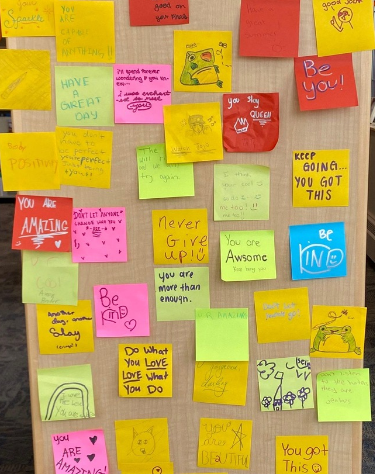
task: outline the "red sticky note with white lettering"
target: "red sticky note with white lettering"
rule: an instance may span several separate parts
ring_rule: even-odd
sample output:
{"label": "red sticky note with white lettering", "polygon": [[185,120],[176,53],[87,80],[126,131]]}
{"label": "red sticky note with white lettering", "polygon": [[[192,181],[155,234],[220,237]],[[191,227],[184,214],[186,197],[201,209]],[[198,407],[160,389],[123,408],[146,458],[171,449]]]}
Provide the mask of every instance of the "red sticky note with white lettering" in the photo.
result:
{"label": "red sticky note with white lettering", "polygon": [[283,57],[298,57],[299,32],[300,10],[300,0],[241,0],[240,27],[240,56]]}
{"label": "red sticky note with white lettering", "polygon": [[12,244],[12,249],[23,250],[31,250],[61,252],[69,252],[71,248],[71,226],[73,203],[72,198],[23,195],[17,195],[16,200]]}
{"label": "red sticky note with white lettering", "polygon": [[255,152],[270,151],[276,146],[279,136],[279,93],[244,93],[240,94],[223,94],[223,143],[227,152]]}
{"label": "red sticky note with white lettering", "polygon": [[152,0],[129,0],[129,6],[130,26],[153,26],[170,25],[189,24],[189,7],[188,0],[169,0],[168,2],[164,2]]}
{"label": "red sticky note with white lettering", "polygon": [[294,58],[294,65],[296,82],[299,101],[301,111],[312,110],[337,108],[358,106],[358,100],[351,53],[323,57],[313,56]]}

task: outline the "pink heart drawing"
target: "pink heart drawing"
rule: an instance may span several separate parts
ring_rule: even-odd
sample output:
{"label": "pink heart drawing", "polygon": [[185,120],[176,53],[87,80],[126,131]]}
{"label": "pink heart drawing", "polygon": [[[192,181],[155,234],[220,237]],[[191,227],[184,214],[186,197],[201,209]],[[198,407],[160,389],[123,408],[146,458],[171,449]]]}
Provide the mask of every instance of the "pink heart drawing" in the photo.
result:
{"label": "pink heart drawing", "polygon": [[137,324],[136,320],[134,319],[130,319],[132,320],[126,321],[124,322],[124,326],[131,331],[134,330]]}
{"label": "pink heart drawing", "polygon": [[115,229],[115,227],[112,227],[113,232]]}

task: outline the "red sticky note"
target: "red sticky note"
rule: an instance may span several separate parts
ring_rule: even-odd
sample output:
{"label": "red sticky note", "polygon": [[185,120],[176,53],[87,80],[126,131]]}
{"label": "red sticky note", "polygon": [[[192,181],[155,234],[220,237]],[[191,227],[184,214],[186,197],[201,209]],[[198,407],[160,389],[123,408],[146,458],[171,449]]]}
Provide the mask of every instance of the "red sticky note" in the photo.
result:
{"label": "red sticky note", "polygon": [[294,59],[294,63],[296,82],[299,101],[301,111],[309,110],[326,109],[357,106],[358,102],[351,52],[346,54],[322,57],[314,56],[302,57]]}
{"label": "red sticky note", "polygon": [[16,195],[16,202],[13,230],[12,249],[25,250],[54,251],[52,252],[69,252],[71,248],[71,230],[72,210],[73,202],[72,198],[23,195]]}
{"label": "red sticky note", "polygon": [[223,143],[227,152],[255,152],[270,151],[276,146],[279,136],[279,93],[244,93],[240,94],[223,94]]}
{"label": "red sticky note", "polygon": [[240,56],[284,57],[298,57],[299,29],[300,5],[300,0],[241,0],[240,27]]}
{"label": "red sticky note", "polygon": [[129,4],[130,26],[152,26],[188,24],[189,22],[189,7],[188,0],[170,0],[166,2],[151,0],[129,0]]}

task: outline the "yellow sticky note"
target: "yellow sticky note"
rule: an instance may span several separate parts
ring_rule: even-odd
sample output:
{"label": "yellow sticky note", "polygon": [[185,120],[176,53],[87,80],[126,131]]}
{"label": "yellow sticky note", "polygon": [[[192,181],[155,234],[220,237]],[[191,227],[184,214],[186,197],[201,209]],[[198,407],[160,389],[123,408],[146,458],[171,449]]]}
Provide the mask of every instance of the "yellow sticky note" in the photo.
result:
{"label": "yellow sticky note", "polygon": [[57,61],[69,62],[96,63],[115,63],[115,57],[114,10],[114,1],[86,1],[64,0],[55,2],[56,49],[57,53]]}
{"label": "yellow sticky note", "polygon": [[315,435],[317,436],[276,436],[276,474],[287,474],[292,472],[296,472],[328,474],[328,436]]}
{"label": "yellow sticky note", "polygon": [[60,189],[59,163],[56,153],[55,132],[31,132],[24,133],[0,134],[0,157],[4,191],[11,191],[38,190],[56,189]]}
{"label": "yellow sticky note", "polygon": [[252,430],[252,420],[246,420],[225,419],[207,418],[200,418],[200,424],[198,454],[198,467],[210,468],[237,469],[248,470],[250,466],[251,440]]}
{"label": "yellow sticky note", "polygon": [[308,293],[308,288],[292,288],[288,289],[254,292],[254,301],[256,318],[258,343],[266,343],[305,339],[309,339],[310,335],[310,317]]}
{"label": "yellow sticky note", "polygon": [[363,359],[367,308],[363,307],[347,306],[324,306],[314,305],[312,313],[312,322],[310,352],[311,357],[330,358]]}
{"label": "yellow sticky note", "polygon": [[81,129],[66,127],[56,127],[56,135],[57,151],[60,162],[60,174],[61,184],[65,185],[104,188],[110,188],[112,155],[112,144],[113,132],[110,131]]}
{"label": "yellow sticky note", "polygon": [[221,123],[220,104],[214,102],[210,103],[195,103],[165,106],[163,107],[164,115],[164,123],[167,163],[181,163],[202,161],[223,160],[223,153]]}
{"label": "yellow sticky note", "polygon": [[136,463],[123,464],[122,470],[122,474],[170,474],[174,473],[173,463],[169,462],[160,462],[154,461],[156,462]]}
{"label": "yellow sticky note", "polygon": [[37,0],[27,1],[21,0],[17,1],[13,0],[1,0],[1,24],[2,32],[4,37],[43,36],[55,36],[54,10],[54,0]]}
{"label": "yellow sticky note", "polygon": [[340,150],[305,150],[293,151],[293,207],[322,207],[345,206],[349,206],[349,155],[350,151],[346,149]]}
{"label": "yellow sticky note", "polygon": [[318,54],[320,56],[336,55],[344,53],[375,49],[373,15],[373,0],[368,0],[350,1],[341,3],[341,1],[331,2],[323,2],[320,0],[313,0],[313,4]]}
{"label": "yellow sticky note", "polygon": [[172,344],[119,344],[119,397],[148,397],[153,398],[168,397],[172,397]]}
{"label": "yellow sticky note", "polygon": [[217,404],[238,405],[244,406],[246,402],[248,371],[248,362],[196,362],[195,371],[193,401],[198,402]]}
{"label": "yellow sticky note", "polygon": [[199,263],[203,264],[209,262],[208,247],[208,234],[207,209],[182,209],[178,210],[152,210],[153,234],[154,258],[154,264],[184,264]]}
{"label": "yellow sticky note", "polygon": [[232,31],[198,31],[176,30],[174,34],[174,91],[202,92],[231,92],[232,57]]}
{"label": "yellow sticky note", "polygon": [[0,49],[0,109],[37,110],[51,110],[51,86],[50,55],[50,51],[28,50],[20,50]]}
{"label": "yellow sticky note", "polygon": [[37,304],[37,315],[39,346],[41,354],[52,354],[73,353],[90,352],[94,352],[93,327],[93,320],[90,300],[79,300],[77,306],[67,305],[51,305]]}
{"label": "yellow sticky note", "polygon": [[118,470],[125,470],[129,463],[136,464],[143,463],[166,462],[170,462],[168,426],[167,418],[152,418],[148,419],[120,420],[115,422],[117,456]]}

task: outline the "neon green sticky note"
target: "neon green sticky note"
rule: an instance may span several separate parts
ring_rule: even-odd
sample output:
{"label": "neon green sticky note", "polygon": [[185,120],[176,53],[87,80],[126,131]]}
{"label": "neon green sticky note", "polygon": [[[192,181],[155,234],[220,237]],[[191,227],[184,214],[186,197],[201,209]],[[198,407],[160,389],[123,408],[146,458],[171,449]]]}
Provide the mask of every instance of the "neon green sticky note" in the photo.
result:
{"label": "neon green sticky note", "polygon": [[228,361],[249,361],[248,316],[248,308],[228,308],[210,309],[196,309],[196,361],[215,361],[219,360]]}
{"label": "neon green sticky note", "polygon": [[66,420],[71,419],[94,418],[95,412],[91,365],[87,364],[44,369],[38,369],[37,373],[40,409],[40,413],[42,421]]}
{"label": "neon green sticky note", "polygon": [[271,279],[276,279],[275,247],[274,244],[274,230],[259,230],[255,231],[220,231],[221,274],[222,281],[241,281]]}
{"label": "neon green sticky note", "polygon": [[317,395],[318,421],[323,422],[352,421],[371,421],[371,404],[370,393],[369,368],[360,368],[358,369],[345,369],[322,372],[317,375]]}
{"label": "neon green sticky note", "polygon": [[152,145],[137,147],[138,178],[139,188],[139,199],[165,198],[187,196],[194,196],[194,175],[192,163],[171,164],[167,164],[166,157],[165,144],[156,144]]}
{"label": "neon green sticky note", "polygon": [[214,221],[257,220],[269,220],[269,215],[270,173],[270,169],[265,166],[249,165],[214,165]]}
{"label": "neon green sticky note", "polygon": [[22,303],[52,304],[60,304],[77,306],[78,302],[78,263],[72,263],[72,257],[70,252],[50,252],[28,251],[24,250],[22,254]]}

